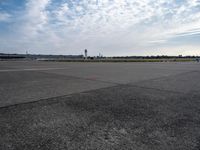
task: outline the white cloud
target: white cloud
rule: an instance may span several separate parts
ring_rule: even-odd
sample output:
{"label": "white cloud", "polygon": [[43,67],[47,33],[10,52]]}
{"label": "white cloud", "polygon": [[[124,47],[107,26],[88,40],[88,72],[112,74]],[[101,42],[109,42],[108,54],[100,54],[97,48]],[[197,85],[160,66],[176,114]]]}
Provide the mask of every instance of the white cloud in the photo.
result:
{"label": "white cloud", "polygon": [[[61,53],[79,53],[81,50],[87,48],[92,50],[91,54],[97,54],[100,49],[106,54],[122,54],[124,50],[127,50],[123,53],[137,53],[137,49],[150,49],[150,47],[166,43],[171,39],[177,37],[192,35],[200,33],[200,0],[187,0],[179,2],[175,0],[96,0],[63,1],[58,5],[54,5],[53,1],[49,0],[27,0],[26,7],[20,20],[21,22],[16,24],[16,26],[19,30],[17,34],[22,35],[21,46],[28,45],[34,50],[39,49],[43,49],[47,51],[50,49],[55,49],[54,53],[60,52]],[[1,19],[1,13],[0,15],[0,21]]]}
{"label": "white cloud", "polygon": [[[170,4],[169,1],[164,1],[164,0],[158,2],[154,0],[150,1],[144,0],[133,0],[135,1],[117,0],[109,1],[107,0],[94,3],[94,1],[85,1],[83,0],[79,2],[74,2],[74,6],[72,8],[64,7],[61,5],[57,12],[57,18],[63,26],[62,27],[67,30],[72,29],[76,29],[85,34],[105,35],[106,32],[108,34],[126,30],[137,30],[136,25],[141,24],[147,23],[155,20],[152,19],[156,19],[152,26],[151,24],[146,26],[146,30],[159,27],[160,29],[165,31],[168,35],[168,31],[171,34],[176,34],[180,32],[187,32],[186,27],[187,26],[189,31],[193,29],[193,23],[196,23],[199,18],[199,13],[191,14],[187,11],[191,11],[192,8],[197,6],[197,1],[193,1],[192,4],[187,7],[187,3],[181,6],[176,5],[171,8],[164,7],[163,4]],[[178,31],[177,26],[181,26],[181,25],[185,26]],[[167,19],[166,18],[167,15],[171,15],[171,18]],[[77,8],[80,10],[77,12]],[[167,23],[165,25],[161,23]],[[172,0],[170,2],[173,4]],[[64,10],[63,8],[68,8]],[[167,25],[169,29],[166,28]]]}
{"label": "white cloud", "polygon": [[22,27],[25,33],[29,34],[31,36],[33,34],[37,34],[39,32],[43,32],[44,29],[45,31],[45,25],[47,25],[48,21],[48,11],[47,13],[46,8],[50,2],[50,0],[29,0],[26,4],[25,15],[23,17],[24,22],[23,23]]}

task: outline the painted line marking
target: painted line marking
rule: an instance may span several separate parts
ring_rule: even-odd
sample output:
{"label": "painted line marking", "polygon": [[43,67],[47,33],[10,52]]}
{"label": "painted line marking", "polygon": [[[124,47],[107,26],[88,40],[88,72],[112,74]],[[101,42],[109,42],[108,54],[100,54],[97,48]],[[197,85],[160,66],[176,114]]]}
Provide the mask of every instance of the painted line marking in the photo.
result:
{"label": "painted line marking", "polygon": [[52,70],[56,70],[69,69],[67,68],[32,68],[30,69],[10,69],[0,70],[0,72],[12,72],[25,71],[39,71]]}

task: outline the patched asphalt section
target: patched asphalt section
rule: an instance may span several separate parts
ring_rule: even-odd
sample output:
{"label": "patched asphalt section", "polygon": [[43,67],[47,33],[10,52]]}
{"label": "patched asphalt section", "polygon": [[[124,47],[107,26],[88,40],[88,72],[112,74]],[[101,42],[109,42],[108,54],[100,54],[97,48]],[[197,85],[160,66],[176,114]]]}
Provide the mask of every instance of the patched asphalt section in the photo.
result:
{"label": "patched asphalt section", "polygon": [[200,97],[197,95],[193,96],[188,94],[182,94],[174,92],[169,92],[160,90],[136,87],[129,85],[122,85],[120,86],[110,87],[77,94],[49,99],[31,103],[5,107],[0,109],[0,149],[5,150],[24,150],[41,149],[45,150],[78,149],[118,149],[156,150],[200,150]]}

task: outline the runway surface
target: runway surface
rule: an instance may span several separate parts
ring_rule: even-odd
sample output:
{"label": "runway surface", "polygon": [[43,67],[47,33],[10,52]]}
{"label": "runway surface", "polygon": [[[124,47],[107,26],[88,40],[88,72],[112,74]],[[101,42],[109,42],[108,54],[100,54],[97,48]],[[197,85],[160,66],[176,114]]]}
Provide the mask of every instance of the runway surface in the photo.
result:
{"label": "runway surface", "polygon": [[178,150],[200,150],[200,63],[193,62],[175,63],[170,62],[156,63],[77,63],[26,61],[0,61],[0,149],[6,150],[25,149],[50,149],[54,150],[67,149],[110,149],[167,150],[171,149]]}

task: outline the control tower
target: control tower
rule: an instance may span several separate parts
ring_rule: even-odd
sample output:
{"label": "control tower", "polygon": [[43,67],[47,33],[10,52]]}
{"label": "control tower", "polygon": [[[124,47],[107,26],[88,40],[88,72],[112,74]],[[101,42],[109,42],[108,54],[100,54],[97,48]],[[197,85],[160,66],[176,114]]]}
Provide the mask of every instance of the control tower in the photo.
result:
{"label": "control tower", "polygon": [[87,54],[88,52],[86,48],[84,52],[85,52],[85,59],[87,59]]}

